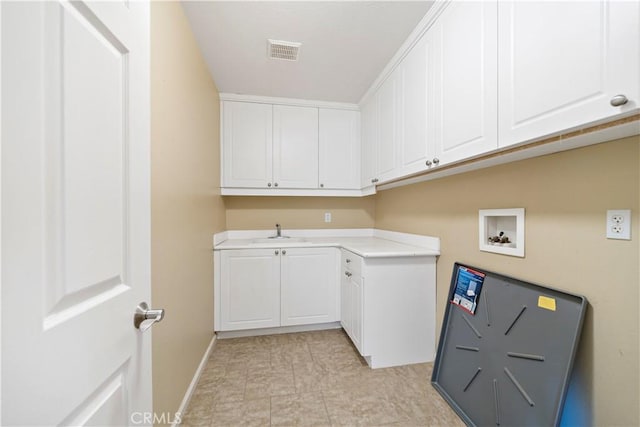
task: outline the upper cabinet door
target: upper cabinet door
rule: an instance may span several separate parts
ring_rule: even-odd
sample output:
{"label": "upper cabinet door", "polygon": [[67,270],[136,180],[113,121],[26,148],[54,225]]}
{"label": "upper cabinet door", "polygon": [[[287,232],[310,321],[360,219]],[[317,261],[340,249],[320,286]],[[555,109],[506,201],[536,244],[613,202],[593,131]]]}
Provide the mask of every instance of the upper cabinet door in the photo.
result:
{"label": "upper cabinet door", "polygon": [[[499,116],[500,146],[505,146],[607,118],[617,114],[637,110],[639,106],[640,58],[639,52],[640,34],[640,3],[636,1],[553,2],[499,2],[499,37],[500,107]],[[611,106],[612,97],[621,94],[629,100],[623,106]]]}
{"label": "upper cabinet door", "polygon": [[396,172],[397,164],[397,153],[398,131],[397,127],[398,119],[398,80],[399,80],[397,71],[390,75],[377,91],[378,105],[378,124],[379,134],[376,177],[381,181],[388,179]]}
{"label": "upper cabinet door", "polygon": [[229,101],[223,101],[222,106],[222,156],[223,160],[222,177],[222,187],[267,188],[272,181],[272,105]]}
{"label": "upper cabinet door", "polygon": [[319,111],[319,187],[326,189],[360,189],[360,113],[357,111],[326,109],[322,107]]}
{"label": "upper cabinet door", "polygon": [[361,186],[365,188],[375,184],[375,180],[377,172],[377,153],[379,140],[378,125],[378,97],[374,93],[370,98],[366,104],[362,105],[361,110],[362,129],[361,152]]}
{"label": "upper cabinet door", "polygon": [[318,188],[318,108],[275,105],[273,109],[273,175],[274,187],[285,188],[302,188],[313,189]]}
{"label": "upper cabinet door", "polygon": [[497,126],[496,121],[497,105],[497,6],[495,2],[484,1],[480,2],[450,2],[432,29],[432,36],[438,44],[436,62],[435,106],[435,163],[444,164],[490,151],[497,148]]}
{"label": "upper cabinet door", "polygon": [[428,106],[433,103],[433,66],[432,62],[434,42],[427,32],[405,57],[400,66],[399,111],[400,175],[404,175],[422,171],[428,168],[426,162],[433,157],[428,142],[433,139],[433,118],[431,117],[433,109]]}

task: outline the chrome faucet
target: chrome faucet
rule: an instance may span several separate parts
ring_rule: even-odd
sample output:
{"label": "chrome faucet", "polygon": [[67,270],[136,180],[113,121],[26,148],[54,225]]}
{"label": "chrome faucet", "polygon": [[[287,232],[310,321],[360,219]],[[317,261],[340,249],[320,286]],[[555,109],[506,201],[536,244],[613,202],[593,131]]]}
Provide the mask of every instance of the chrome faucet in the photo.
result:
{"label": "chrome faucet", "polygon": [[276,224],[276,229],[277,233],[276,236],[277,238],[281,238],[282,237],[281,234],[281,226],[280,224]]}

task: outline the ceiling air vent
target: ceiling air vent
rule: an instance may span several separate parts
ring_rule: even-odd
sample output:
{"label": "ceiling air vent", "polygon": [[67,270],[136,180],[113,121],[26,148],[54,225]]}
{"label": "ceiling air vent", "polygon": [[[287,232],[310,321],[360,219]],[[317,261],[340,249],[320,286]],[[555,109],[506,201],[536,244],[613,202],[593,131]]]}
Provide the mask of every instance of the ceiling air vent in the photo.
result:
{"label": "ceiling air vent", "polygon": [[298,54],[301,43],[276,40],[268,39],[268,57],[271,59],[275,59],[293,61],[298,61]]}

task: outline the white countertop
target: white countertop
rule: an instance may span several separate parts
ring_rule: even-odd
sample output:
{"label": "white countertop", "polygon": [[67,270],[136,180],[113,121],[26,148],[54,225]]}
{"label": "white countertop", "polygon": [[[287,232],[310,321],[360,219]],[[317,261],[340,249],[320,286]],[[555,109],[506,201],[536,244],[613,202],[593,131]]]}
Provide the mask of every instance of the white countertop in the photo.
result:
{"label": "white countertop", "polygon": [[264,231],[253,232],[249,231],[229,232],[224,236],[219,236],[213,241],[218,243],[214,246],[214,250],[240,249],[254,249],[296,247],[302,248],[309,247],[337,247],[345,249],[365,258],[423,256],[436,256],[440,255],[438,238],[370,229],[362,230],[297,230],[283,231],[283,235],[291,236],[291,239],[267,239],[275,233],[270,231],[265,235]]}

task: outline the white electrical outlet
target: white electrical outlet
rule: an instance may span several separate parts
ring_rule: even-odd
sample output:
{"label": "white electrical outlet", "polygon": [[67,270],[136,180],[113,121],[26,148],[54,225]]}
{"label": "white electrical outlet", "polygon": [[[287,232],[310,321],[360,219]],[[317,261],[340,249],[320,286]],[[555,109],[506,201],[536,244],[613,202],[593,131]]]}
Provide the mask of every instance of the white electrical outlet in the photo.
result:
{"label": "white electrical outlet", "polygon": [[324,216],[325,223],[330,223],[332,220],[332,216],[330,212],[326,212]]}
{"label": "white electrical outlet", "polygon": [[607,225],[606,236],[609,239],[631,240],[631,210],[607,210],[607,218],[606,227]]}

